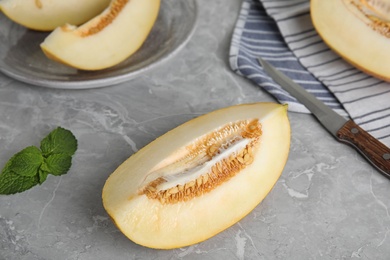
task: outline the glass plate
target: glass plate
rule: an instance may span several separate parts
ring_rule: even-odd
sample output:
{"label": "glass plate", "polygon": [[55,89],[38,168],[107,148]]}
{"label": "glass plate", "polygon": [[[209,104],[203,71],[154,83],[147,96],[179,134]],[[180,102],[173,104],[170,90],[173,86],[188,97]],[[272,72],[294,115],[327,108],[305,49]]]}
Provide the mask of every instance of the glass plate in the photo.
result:
{"label": "glass plate", "polygon": [[0,71],[13,78],[20,81],[35,85],[53,88],[72,89],[82,89],[102,87],[118,84],[133,78],[163,62],[183,47],[190,38],[196,26],[197,14],[196,0],[162,0],[159,16],[151,32],[142,47],[133,55],[121,63],[113,67],[98,71],[84,71],[71,68],[48,59],[40,49],[39,45],[49,33],[45,32],[40,32],[29,30],[12,22],[4,15],[0,13]]}

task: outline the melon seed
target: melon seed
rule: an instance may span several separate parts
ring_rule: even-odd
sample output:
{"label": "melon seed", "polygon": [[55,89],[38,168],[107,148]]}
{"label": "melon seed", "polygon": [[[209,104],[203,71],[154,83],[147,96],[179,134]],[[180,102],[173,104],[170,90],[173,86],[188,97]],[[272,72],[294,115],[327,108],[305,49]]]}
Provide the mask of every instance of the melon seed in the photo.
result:
{"label": "melon seed", "polygon": [[[108,13],[103,16],[97,23],[91,26],[87,27],[87,30],[82,30],[82,27],[80,27],[79,34],[80,36],[85,37],[95,34],[96,34],[103,30],[103,29],[114,21],[116,17],[126,5],[129,0],[115,0],[117,1],[113,1],[109,9]],[[66,25],[62,27],[64,28],[68,27]]]}
{"label": "melon seed", "polygon": [[[204,154],[209,157],[208,161],[212,160],[217,154],[222,153],[232,145],[244,138],[249,140],[245,147],[230,154],[218,161],[202,174],[195,179],[183,184],[178,184],[164,190],[159,190],[159,185],[173,179],[166,179],[162,176],[148,183],[144,188],[140,190],[140,194],[144,194],[150,199],[157,199],[161,203],[176,203],[182,201],[186,201],[211,191],[219,185],[228,180],[237,174],[243,169],[252,163],[254,159],[253,149],[259,142],[260,137],[262,133],[261,129],[261,125],[256,119],[251,121],[242,121],[225,126],[188,146],[189,154],[164,168],[170,170],[176,167],[186,169],[183,173],[178,173],[179,175],[188,172],[186,165],[190,165],[195,168],[194,160],[198,160]],[[173,173],[177,175],[178,168]]]}
{"label": "melon seed", "polygon": [[350,7],[354,7],[367,19],[364,21],[370,28],[384,36],[390,38],[390,1],[382,0],[344,0],[348,8],[353,11]]}

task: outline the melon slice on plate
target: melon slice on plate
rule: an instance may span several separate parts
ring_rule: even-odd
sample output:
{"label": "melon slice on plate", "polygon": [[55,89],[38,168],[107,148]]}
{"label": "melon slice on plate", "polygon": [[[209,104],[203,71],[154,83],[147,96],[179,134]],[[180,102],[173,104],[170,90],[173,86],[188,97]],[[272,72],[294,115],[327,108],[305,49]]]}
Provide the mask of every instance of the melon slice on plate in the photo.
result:
{"label": "melon slice on plate", "polygon": [[384,80],[390,81],[390,0],[311,0],[311,17],[315,28],[324,41],[332,49],[347,61],[364,72]]}
{"label": "melon slice on plate", "polygon": [[266,196],[280,177],[288,157],[290,144],[290,126],[287,114],[287,106],[273,103],[256,103],[229,107],[212,112],[189,121],[161,136],[130,157],[111,174],[104,185],[102,196],[104,207],[118,228],[131,240],[146,247],[165,249],[181,247],[204,241],[234,224],[254,209]]}
{"label": "melon slice on plate", "polygon": [[112,0],[108,8],[103,11],[103,12],[86,23],[78,27],[67,24],[57,28],[47,37],[41,45],[42,49],[47,56],[52,59],[78,69],[85,70],[99,70],[114,66],[126,59],[138,50],[144,42],[149,34],[158,16],[160,5],[160,0]]}
{"label": "melon slice on plate", "polygon": [[64,25],[66,23],[77,25],[84,23],[102,12],[107,7],[111,0],[0,0],[0,10],[13,21],[28,28],[43,31],[50,31],[55,29],[56,27]]}

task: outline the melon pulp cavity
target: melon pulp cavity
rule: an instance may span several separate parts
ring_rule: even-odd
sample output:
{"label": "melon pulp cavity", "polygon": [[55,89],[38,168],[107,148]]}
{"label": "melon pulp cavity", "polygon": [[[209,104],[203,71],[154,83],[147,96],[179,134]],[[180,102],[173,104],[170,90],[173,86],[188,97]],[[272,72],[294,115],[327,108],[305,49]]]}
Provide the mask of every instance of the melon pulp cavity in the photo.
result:
{"label": "melon pulp cavity", "polygon": [[88,22],[78,27],[69,24],[56,28],[44,41],[41,45],[42,49],[47,56],[52,59],[76,68],[84,70],[97,70],[107,68],[115,65],[121,62],[130,56],[139,49],[149,34],[158,16],[160,5],[160,0],[112,0],[108,8]]}
{"label": "melon pulp cavity", "polygon": [[369,74],[384,80],[390,81],[390,0],[311,0],[311,15],[313,23],[318,33],[329,46],[342,57],[356,67]]}
{"label": "melon pulp cavity", "polygon": [[104,207],[118,228],[130,239],[136,243],[150,248],[168,249],[186,246],[203,241],[224,230],[238,221],[254,209],[270,191],[280,176],[288,157],[290,142],[290,126],[287,115],[287,106],[273,103],[256,103],[229,107],[212,112],[189,121],[158,138],[130,157],[111,174],[104,186],[102,196]]}
{"label": "melon pulp cavity", "polygon": [[50,31],[59,26],[69,23],[77,25],[84,23],[100,13],[107,7],[111,0],[0,0],[0,10],[13,21],[28,28],[43,31]]}

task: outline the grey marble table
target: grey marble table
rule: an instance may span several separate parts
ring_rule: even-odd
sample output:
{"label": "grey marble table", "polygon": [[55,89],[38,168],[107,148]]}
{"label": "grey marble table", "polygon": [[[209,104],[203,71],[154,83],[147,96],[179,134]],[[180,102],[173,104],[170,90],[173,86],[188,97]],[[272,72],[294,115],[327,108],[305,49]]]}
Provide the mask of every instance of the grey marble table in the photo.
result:
{"label": "grey marble table", "polygon": [[189,247],[172,250],[153,250],[136,245],[121,234],[113,224],[102,207],[101,191],[107,177],[124,160],[153,139],[189,119],[215,109],[235,104],[262,101],[275,101],[269,95],[250,82],[233,73],[228,66],[228,54],[231,36],[241,3],[236,0],[221,0],[209,1],[199,0],[199,22],[192,38],[182,50],[163,64],[133,80],[111,87],[86,90],[63,90],[38,87],[18,82],[0,73],[0,163],[1,167],[16,152],[29,145],[39,145],[39,140],[58,124],[73,131],[80,142],[69,173],[60,177],[50,176],[45,183],[26,192],[10,196],[0,196],[0,259],[21,259],[25,260],[44,259],[92,260],[99,259],[329,259],[390,259],[390,181],[382,176],[352,149],[335,141],[310,115],[289,113],[293,133],[289,159],[282,175],[272,191],[256,209],[234,226],[206,241]]}

